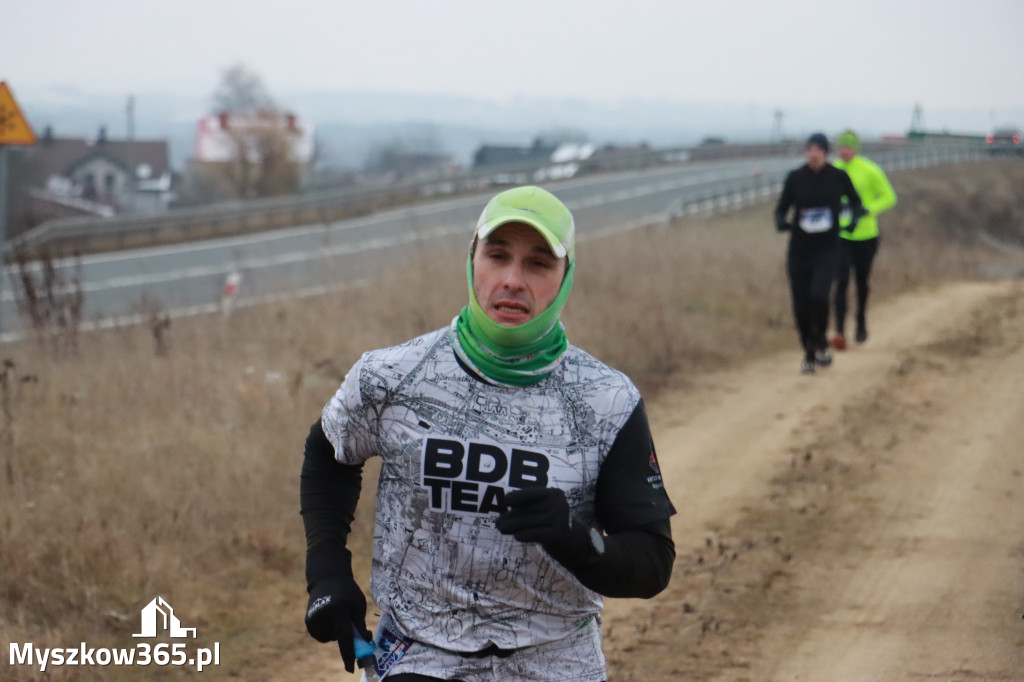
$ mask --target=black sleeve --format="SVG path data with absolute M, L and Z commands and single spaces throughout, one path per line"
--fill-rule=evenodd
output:
M 839 169 L 842 173 L 843 186 L 845 195 L 848 199 L 854 215 L 859 217 L 863 212 L 863 207 L 862 200 L 854 186 L 849 175 L 845 170 Z
M 573 572 L 586 587 L 605 596 L 624 598 L 649 598 L 659 593 L 667 586 L 675 556 L 669 517 L 676 512 L 667 495 L 659 469 L 643 401 L 641 400 L 619 433 L 603 463 L 598 477 L 595 504 L 597 522 L 607 531 L 604 556 Z
M 793 193 L 792 188 L 793 174 L 791 171 L 787 176 L 783 185 L 783 187 L 774 212 L 776 229 L 784 232 L 788 214 L 793 202 Z
M 605 554 L 595 562 L 574 570 L 574 574 L 584 586 L 604 596 L 615 598 L 650 598 L 661 592 L 668 585 L 675 556 L 675 551 L 668 518 L 639 527 L 609 535 L 605 540 Z
M 676 512 L 665 491 L 643 401 L 640 400 L 616 438 L 600 469 L 596 486 L 595 503 L 595 514 L 600 525 L 610 534 L 648 524 L 653 521 L 667 519 Z
M 300 479 L 300 507 L 305 529 L 307 548 L 306 575 L 309 586 L 332 571 L 339 561 L 349 562 L 346 544 L 361 491 L 362 465 L 342 465 L 335 459 L 333 446 L 324 433 L 321 421 L 317 420 L 312 426 L 306 440 L 304 457 Z

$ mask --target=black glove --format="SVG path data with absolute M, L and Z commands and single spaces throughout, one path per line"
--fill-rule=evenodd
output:
M 792 231 L 792 225 L 788 222 L 787 222 L 783 216 L 776 216 L 776 228 L 778 232 L 783 232 Z
M 340 567 L 341 572 L 320 578 L 309 587 L 309 599 L 305 620 L 306 627 L 312 637 L 321 642 L 327 642 L 337 640 L 345 668 L 349 672 L 354 672 L 355 658 L 353 631 L 357 632 L 368 642 L 372 640 L 372 635 L 365 626 L 366 600 L 363 592 L 352 576 L 350 565 Z
M 862 205 L 859 210 L 855 211 L 853 219 L 849 228 L 851 231 L 856 228 L 862 218 L 870 214 L 870 210 L 866 207 Z
M 511 535 L 520 542 L 537 542 L 558 562 L 571 569 L 579 568 L 599 558 L 590 538 L 590 528 L 571 517 L 568 502 L 563 491 L 556 488 L 533 487 L 510 492 L 505 495 L 505 502 L 509 509 L 496 519 L 496 528 L 505 535 Z
M 857 226 L 861 218 L 869 214 L 870 212 L 867 208 L 862 205 L 858 209 L 849 211 L 851 215 L 851 220 L 849 224 L 841 228 L 843 231 L 852 232 Z

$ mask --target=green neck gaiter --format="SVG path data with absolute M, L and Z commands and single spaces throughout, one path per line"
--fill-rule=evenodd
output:
M 473 288 L 472 252 L 467 262 L 470 302 L 453 321 L 451 329 L 452 344 L 459 357 L 483 378 L 493 383 L 515 386 L 531 385 L 544 379 L 554 370 L 568 346 L 564 330 L 558 318 L 572 287 L 575 263 L 570 264 L 556 298 L 540 315 L 521 325 L 505 327 L 496 323 L 486 315 L 476 298 Z

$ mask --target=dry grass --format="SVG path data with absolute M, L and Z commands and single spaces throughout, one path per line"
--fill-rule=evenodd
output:
M 303 533 L 298 510 L 298 476 L 305 434 L 353 361 L 367 348 L 393 344 L 448 323 L 465 300 L 464 238 L 424 248 L 372 286 L 321 298 L 240 311 L 227 320 L 216 317 L 177 320 L 165 332 L 167 353 L 157 356 L 151 331 L 144 328 L 81 335 L 76 352 L 57 357 L 26 344 L 0 349 L 11 362 L 2 384 L 0 484 L 0 641 L 52 646 L 134 646 L 140 608 L 159 593 L 175 606 L 185 626 L 198 627 L 198 647 L 221 642 L 222 667 L 204 672 L 204 677 L 258 679 L 260 667 L 309 644 L 304 631 Z M 782 348 L 796 348 L 783 266 L 785 237 L 774 233 L 768 204 L 709 219 L 691 219 L 579 244 L 577 283 L 564 317 L 571 341 L 630 374 L 651 401 L 662 388 L 695 373 Z M 978 225 L 1017 245 L 1024 243 L 1024 164 L 1006 163 L 947 167 L 894 176 L 901 205 L 883 219 L 884 239 L 874 282 L 877 299 L 941 279 L 972 277 L 981 265 L 1004 258 L 977 240 Z M 373 494 L 365 494 L 356 522 L 357 574 L 368 574 Z M 46 679 L 130 679 L 136 668 L 52 668 Z M 31 667 L 5 667 L 2 675 L 34 680 Z M 147 679 L 176 676 L 174 667 L 150 668 Z

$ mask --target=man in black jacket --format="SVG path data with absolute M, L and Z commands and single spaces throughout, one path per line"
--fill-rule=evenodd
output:
M 826 367 L 833 361 L 826 337 L 831 289 L 836 276 L 839 254 L 840 212 L 847 197 L 854 219 L 852 224 L 841 229 L 853 230 L 862 211 L 861 201 L 847 173 L 827 163 L 828 141 L 823 133 L 815 133 L 809 137 L 806 147 L 806 164 L 788 173 L 775 210 L 775 221 L 778 231 L 790 233 L 787 255 L 787 272 L 790 284 L 794 317 L 804 354 L 800 371 L 812 374 L 817 366 Z
M 538 187 L 518 187 L 498 194 L 487 204 L 474 230 L 467 262 L 469 303 L 450 325 L 392 348 L 367 352 L 354 365 L 307 437 L 300 492 L 307 542 L 307 629 L 319 641 L 338 641 L 347 668 L 352 670 L 355 637 L 368 639 L 364 593 L 353 576 L 347 538 L 360 493 L 362 464 L 373 455 L 381 458 L 370 588 L 381 614 L 375 638 L 377 672 L 390 681 L 457 680 L 473 682 L 496 680 L 601 682 L 606 676 L 600 629 L 601 596 L 651 598 L 667 585 L 674 557 L 669 518 L 675 511 L 664 489 L 642 400 L 631 380 L 568 342 L 558 317 L 573 284 L 575 227 L 571 213 L 556 197 Z

